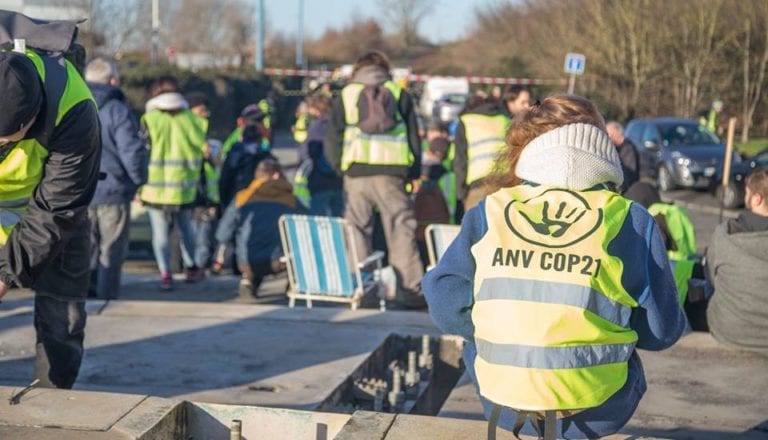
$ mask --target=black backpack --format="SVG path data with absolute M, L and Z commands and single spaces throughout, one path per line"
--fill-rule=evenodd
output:
M 397 125 L 397 103 L 394 96 L 387 88 L 382 85 L 377 85 L 373 86 L 365 86 L 358 99 L 358 110 L 359 120 L 357 126 L 362 132 L 370 135 L 387 133 Z

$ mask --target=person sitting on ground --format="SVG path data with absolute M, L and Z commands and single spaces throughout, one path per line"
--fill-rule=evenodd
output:
M 701 257 L 697 252 L 696 238 L 694 226 L 685 209 L 679 205 L 663 202 L 657 188 L 649 183 L 637 181 L 623 194 L 625 198 L 635 201 L 645 207 L 654 218 L 660 230 L 672 268 L 678 293 L 678 299 L 685 312 L 689 325 L 693 331 L 708 331 L 706 316 L 707 299 L 711 292 L 711 286 L 706 282 Z
M 496 424 L 515 431 L 515 420 L 556 416 L 557 438 L 595 438 L 615 433 L 629 421 L 647 387 L 636 348 L 659 351 L 673 345 L 685 330 L 685 318 L 678 304 L 674 279 L 658 227 L 646 209 L 614 192 L 623 179 L 618 153 L 605 132 L 604 119 L 590 100 L 572 95 L 554 95 L 534 106 L 513 123 L 488 184 L 495 189 L 465 214 L 460 233 L 434 269 L 424 276 L 423 286 L 432 319 L 444 332 L 462 335 L 467 341 L 464 358 L 468 373 L 477 386 L 491 430 Z
M 252 181 L 248 187 L 238 192 L 233 202 L 229 205 L 220 221 L 216 234 L 217 241 L 223 244 L 230 243 L 234 238 L 236 243 L 235 253 L 238 266 L 242 274 L 242 279 L 239 286 L 240 299 L 247 300 L 255 298 L 261 283 L 266 275 L 276 273 L 282 269 L 282 263 L 278 260 L 281 256 L 281 243 L 278 225 L 279 219 L 283 214 L 291 214 L 301 211 L 291 185 L 286 179 L 278 162 L 272 158 L 266 158 L 259 162 Z
M 768 269 L 768 204 L 768 166 L 753 171 L 746 179 L 745 204 L 748 211 L 740 213 L 738 217 L 721 224 L 715 231 L 706 254 L 708 277 L 715 289 L 707 310 L 707 318 L 710 330 L 715 339 L 723 343 L 743 349 L 768 354 Z

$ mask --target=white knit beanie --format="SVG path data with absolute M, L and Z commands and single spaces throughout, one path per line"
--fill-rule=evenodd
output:
M 574 190 L 585 190 L 600 184 L 611 182 L 619 186 L 623 181 L 623 173 L 617 150 L 605 131 L 591 124 L 575 123 L 556 128 L 537 137 L 525 146 L 521 154 L 515 170 L 517 176 L 532 183 Z

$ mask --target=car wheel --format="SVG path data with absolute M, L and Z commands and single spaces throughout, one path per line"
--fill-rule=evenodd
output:
M 721 201 L 723 207 L 729 209 L 738 208 L 743 205 L 743 198 L 742 190 L 735 185 L 729 185 L 725 187 L 721 185 L 716 188 L 715 194 L 718 201 Z
M 665 165 L 661 165 L 658 171 L 657 178 L 657 183 L 659 190 L 664 191 L 671 191 L 676 188 L 676 184 L 673 175 Z

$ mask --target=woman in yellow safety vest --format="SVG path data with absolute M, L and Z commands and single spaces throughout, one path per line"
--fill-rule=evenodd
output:
M 172 290 L 173 282 L 170 270 L 170 256 L 169 237 L 173 224 L 180 228 L 181 236 L 181 248 L 188 282 L 200 280 L 204 275 L 203 269 L 196 267 L 193 256 L 195 241 L 194 228 L 192 222 L 192 211 L 196 200 L 206 142 L 204 125 L 197 116 L 189 110 L 187 101 L 180 95 L 177 80 L 172 77 L 161 77 L 156 80 L 150 88 L 151 99 L 146 103 L 146 111 L 141 120 L 142 126 L 150 145 L 150 158 L 147 183 L 141 188 L 140 199 L 147 206 L 152 230 L 152 245 L 161 275 L 160 286 L 162 290 Z
M 547 98 L 516 119 L 506 136 L 506 145 L 487 184 L 494 190 L 465 215 L 460 234 L 436 266 L 424 277 L 423 286 L 432 317 L 441 329 L 467 338 L 464 361 L 479 390 L 489 422 L 489 438 L 494 436 L 496 426 L 533 435 L 532 426 L 523 426 L 528 418 L 536 428 L 554 427 L 558 438 L 592 438 L 618 432 L 631 417 L 647 386 L 635 348 L 659 350 L 669 347 L 682 335 L 686 320 L 678 304 L 675 283 L 657 225 L 645 209 L 614 192 L 623 179 L 619 158 L 605 131 L 604 120 L 591 101 L 576 96 L 558 95 Z

